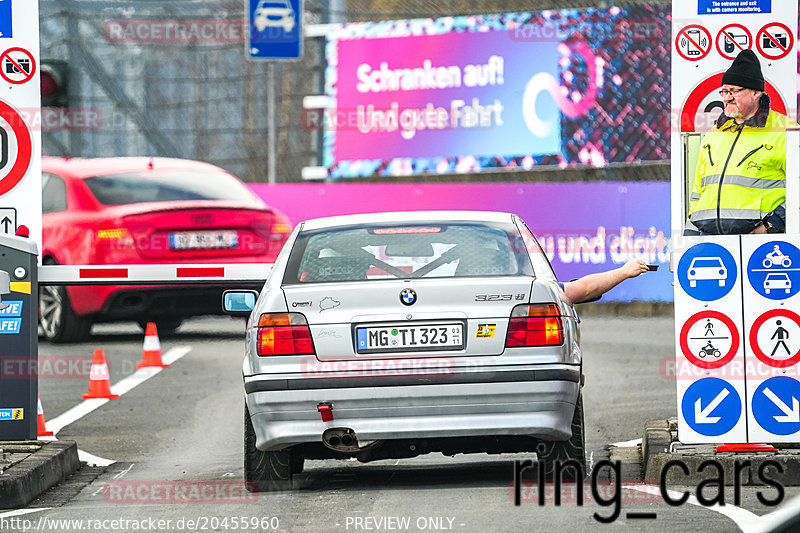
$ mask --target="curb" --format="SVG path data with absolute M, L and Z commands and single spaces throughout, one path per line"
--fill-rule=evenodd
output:
M 72 441 L 15 441 L 0 443 L 0 509 L 14 509 L 24 507 L 45 491 L 68 477 L 80 468 L 76 442 Z
M 795 445 L 791 447 L 776 447 L 778 452 L 716 453 L 714 444 L 682 444 L 677 437 L 677 417 L 664 420 L 649 419 L 645 424 L 641 450 L 641 455 L 644 472 L 643 481 L 647 483 L 685 486 L 689 485 L 698 486 L 701 482 L 723 478 L 725 486 L 762 486 L 771 482 L 779 483 L 783 486 L 800 486 L 800 450 Z M 679 462 L 666 470 L 663 470 L 669 461 Z

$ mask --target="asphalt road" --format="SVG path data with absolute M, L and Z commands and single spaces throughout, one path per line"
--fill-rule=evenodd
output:
M 75 440 L 82 451 L 114 462 L 106 467 L 86 467 L 70 480 L 35 502 L 20 514 L 0 513 L 1 531 L 312 531 L 656 531 L 736 531 L 748 520 L 775 510 L 758 502 L 755 487 L 743 487 L 741 509 L 734 508 L 731 488 L 724 493 L 728 504 L 722 511 L 689 504 L 672 508 L 640 486 L 638 490 L 601 486 L 599 496 L 607 505 L 592 501 L 590 484 L 585 485 L 585 505 L 577 506 L 575 490 L 562 489 L 563 501 L 556 506 L 551 492 L 541 507 L 530 488 L 523 486 L 521 506 L 513 505 L 513 461 L 535 458 L 524 454 L 509 456 L 470 455 L 453 458 L 432 454 L 409 460 L 389 460 L 363 464 L 353 461 L 308 461 L 294 492 L 253 495 L 242 490 L 242 410 L 241 361 L 244 321 L 225 317 L 190 320 L 172 338 L 161 338 L 163 355 L 186 354 L 153 376 L 60 429 L 58 438 Z M 673 417 L 676 411 L 675 384 L 663 372 L 663 361 L 674 357 L 672 318 L 615 318 L 585 317 L 582 323 L 586 384 L 584 391 L 588 452 L 593 462 L 606 455 L 609 444 L 640 438 L 645 419 Z M 41 358 L 56 356 L 77 361 L 69 371 L 40 375 L 40 394 L 49 424 L 80 403 L 89 381 L 77 369 L 100 347 L 109 361 L 112 387 L 120 387 L 141 359 L 143 334 L 135 325 L 108 325 L 96 328 L 89 343 L 65 346 L 40 344 Z M 597 519 L 613 516 L 616 509 L 620 515 L 608 524 Z M 789 487 L 786 498 L 799 492 Z

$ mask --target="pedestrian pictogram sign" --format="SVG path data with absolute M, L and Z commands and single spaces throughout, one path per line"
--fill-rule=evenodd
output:
M 791 29 L 785 24 L 778 22 L 773 22 L 762 27 L 756 35 L 756 45 L 758 50 L 763 57 L 769 60 L 777 60 L 787 56 L 792 50 L 794 46 L 794 35 Z
M 746 26 L 736 23 L 725 25 L 716 36 L 716 48 L 719 54 L 727 59 L 733 60 L 741 51 L 752 48 L 752 35 Z
M 772 434 L 785 436 L 800 432 L 800 381 L 786 376 L 778 376 L 766 380 L 754 391 L 752 402 L 752 409 L 755 420 L 762 428 Z
M 712 40 L 711 35 L 705 27 L 695 24 L 685 26 L 679 31 L 676 37 L 675 44 L 679 55 L 683 58 L 690 61 L 697 61 L 706 57 L 712 48 Z
M 683 417 L 691 429 L 702 435 L 718 437 L 730 432 L 739 423 L 742 413 L 742 402 L 738 392 L 731 384 L 724 380 L 716 378 L 704 378 L 692 384 L 684 394 L 681 404 Z
M 800 250 L 792 244 L 782 240 L 780 241 L 772 241 L 761 245 L 753 252 L 747 264 L 747 274 L 748 280 L 754 290 L 763 297 L 773 300 L 784 300 L 800 292 Z
M 708 369 L 720 368 L 730 362 L 737 353 L 740 343 L 740 335 L 735 323 L 727 316 L 717 311 L 708 310 L 697 313 L 687 320 L 683 326 L 680 335 L 680 348 L 685 357 L 693 364 L 701 368 Z
M 757 318 L 750 329 L 749 342 L 752 353 L 762 362 L 774 368 L 784 368 L 797 364 L 800 360 L 800 315 L 793 311 L 783 308 L 769 310 Z
M 22 84 L 32 80 L 36 70 L 36 62 L 34 56 L 28 50 L 18 47 L 13 47 L 0 54 L 0 75 L 6 81 L 13 84 Z
M 24 120 L 18 112 L 6 102 L 0 100 L 0 151 L 0 198 L 19 184 L 25 175 L 31 163 L 32 153 L 32 141 L 30 132 Z

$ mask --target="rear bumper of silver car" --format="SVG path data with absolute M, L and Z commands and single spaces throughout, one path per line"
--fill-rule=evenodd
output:
M 312 378 L 294 375 L 258 375 L 245 377 L 246 400 L 257 438 L 256 447 L 261 450 L 274 450 L 305 442 L 321 442 L 323 431 L 332 428 L 352 428 L 360 442 L 387 439 L 432 438 L 496 435 L 528 435 L 549 440 L 567 440 L 571 435 L 571 422 L 581 383 L 580 367 L 576 365 L 547 365 L 526 368 L 474 369 L 470 372 L 435 375 L 369 377 L 364 376 Z M 326 402 L 332 406 L 333 420 L 324 423 L 316 406 Z

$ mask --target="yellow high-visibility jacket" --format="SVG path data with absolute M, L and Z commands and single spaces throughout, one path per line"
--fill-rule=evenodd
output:
M 748 233 L 779 206 L 785 204 L 785 184 L 786 128 L 798 124 L 784 115 L 770 110 L 763 127 L 753 126 L 752 120 L 738 126 L 733 120 L 729 120 L 707 132 L 702 141 L 697 165 L 695 182 L 689 200 L 689 218 L 692 223 L 706 233 Z M 739 228 L 731 231 L 724 228 Z

